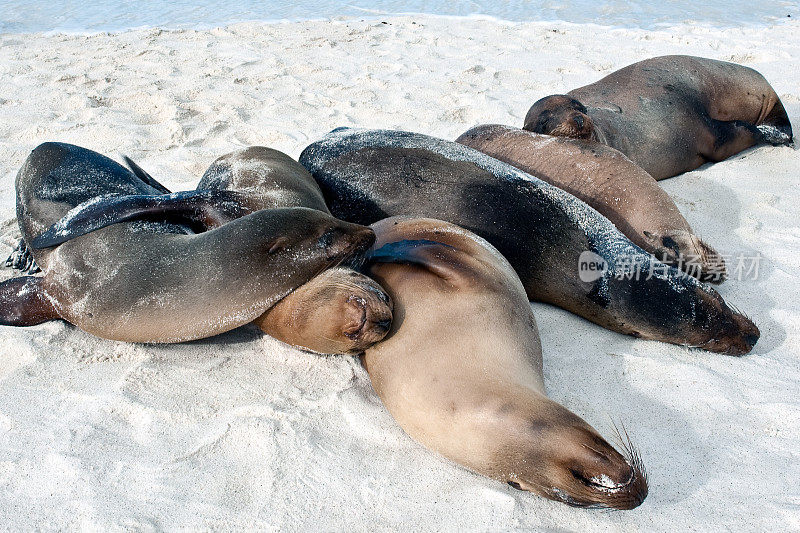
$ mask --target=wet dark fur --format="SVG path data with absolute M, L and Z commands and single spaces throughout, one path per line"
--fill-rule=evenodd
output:
M 28 244 L 42 231 L 65 215 L 71 208 L 99 196 L 112 195 L 161 195 L 160 190 L 147 184 L 129 170 L 109 158 L 91 150 L 64 143 L 44 143 L 32 152 L 26 163 L 36 169 L 32 177 L 23 182 L 19 182 L 20 172 L 17 182 L 17 217 L 23 238 Z M 186 226 L 158 221 L 143 221 L 135 226 L 134 231 L 156 233 L 192 233 Z M 42 252 L 33 251 L 33 256 L 38 260 Z
M 578 257 L 582 251 L 592 251 L 610 261 L 619 253 L 630 253 L 639 257 L 648 255 L 613 228 L 596 233 L 586 232 L 574 217 L 593 210 L 569 194 L 569 205 L 553 198 L 551 186 L 535 178 L 523 179 L 513 167 L 496 162 L 509 170 L 495 174 L 478 164 L 487 156 L 457 144 L 466 161 L 454 160 L 437 151 L 437 146 L 449 148 L 452 143 L 413 133 L 381 130 L 347 132 L 335 129 L 330 138 L 306 147 L 299 159 L 319 183 L 334 216 L 361 224 L 369 224 L 388 216 L 403 215 L 438 218 L 463 227 L 488 240 L 508 259 L 521 278 L 530 299 L 552 303 L 619 332 L 680 344 L 700 344 L 694 338 L 698 335 L 706 339 L 739 334 L 738 320 L 713 289 L 689 279 L 674 268 L 667 268 L 667 278 L 621 279 L 608 275 L 592 283 L 585 283 L 578 279 Z M 393 138 L 392 143 L 370 142 L 371 134 Z M 577 214 L 569 214 L 573 205 L 578 206 Z M 420 148 L 420 143 L 429 143 L 432 147 Z

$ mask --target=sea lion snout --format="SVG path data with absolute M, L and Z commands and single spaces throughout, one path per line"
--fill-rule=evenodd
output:
M 362 254 L 371 247 L 375 240 L 375 235 L 372 229 L 360 225 L 340 222 L 340 224 L 329 228 L 322 232 L 317 239 L 316 246 L 324 251 L 328 260 L 333 261 L 339 261 L 354 256 Z
M 391 328 L 393 317 L 393 302 L 383 288 L 370 278 L 354 276 L 351 281 L 354 285 L 353 294 L 347 298 L 343 313 L 345 325 L 342 329 L 344 336 L 352 341 L 351 352 L 360 352 L 384 338 Z
M 595 446 L 608 447 L 609 454 L 586 447 L 584 452 L 569 470 L 573 477 L 580 485 L 580 490 L 575 491 L 580 501 L 588 506 L 595 505 L 601 505 L 626 510 L 635 508 L 643 502 L 648 493 L 648 487 L 645 476 L 638 465 L 633 464 L 600 438 L 591 443 Z
M 588 113 L 587 109 L 580 101 L 565 95 L 552 95 L 536 101 L 526 115 L 525 122 L 523 129 L 537 133 L 558 136 L 587 139 L 592 138 L 594 130 L 594 124 Z
M 698 316 L 696 331 L 704 332 L 704 339 L 698 339 L 696 346 L 714 352 L 735 356 L 741 356 L 750 352 L 760 338 L 760 331 L 756 324 L 746 316 L 728 306 L 719 294 L 715 293 L 711 294 L 699 288 L 700 298 L 704 300 L 704 306 L 705 312 Z
M 578 507 L 600 506 L 626 510 L 635 508 L 643 502 L 648 493 L 647 479 L 640 459 L 634 447 L 627 441 L 623 443 L 625 455 L 620 453 L 588 425 L 581 421 L 578 425 L 557 428 L 560 438 L 555 441 L 558 445 L 549 451 L 553 456 L 549 462 L 553 466 L 549 475 L 550 479 L 540 481 L 540 485 L 547 487 L 545 496 Z
M 546 424 L 537 424 L 536 434 L 527 435 L 520 447 L 522 454 L 512 454 L 502 462 L 513 470 L 507 483 L 517 489 L 533 492 L 550 499 L 576 507 L 603 507 L 627 510 L 639 506 L 648 494 L 647 478 L 639 454 L 628 439 L 620 437 L 623 453 L 619 452 L 582 419 L 557 404 L 548 402 L 551 408 L 537 411 L 536 417 L 540 417 L 549 410 L 550 415 Z M 513 455 L 513 463 L 508 464 Z
M 341 354 L 359 353 L 385 337 L 391 328 L 393 313 L 393 301 L 378 283 L 363 274 L 346 267 L 340 266 L 328 269 L 290 294 L 259 318 L 255 323 L 265 332 L 290 344 L 320 353 Z
M 392 323 L 392 308 L 381 298 L 367 298 L 353 295 L 349 298 L 344 312 L 346 317 L 343 334 L 354 342 L 354 348 L 357 352 L 382 339 L 388 332 Z
M 760 337 L 760 330 L 750 319 L 743 315 L 734 312 L 733 319 L 735 325 L 732 329 L 731 333 L 724 335 L 713 345 L 719 349 L 711 351 L 718 351 L 726 355 L 739 356 L 745 355 L 753 349 Z

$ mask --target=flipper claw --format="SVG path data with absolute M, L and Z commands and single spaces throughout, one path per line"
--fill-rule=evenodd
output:
M 21 238 L 8 258 L 6 259 L 5 266 L 21 271 L 24 273 L 33 274 L 41 271 L 41 270 L 34 260 L 33 256 L 24 239 Z

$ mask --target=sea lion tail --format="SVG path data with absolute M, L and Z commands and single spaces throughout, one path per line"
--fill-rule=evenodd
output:
M 23 276 L 10 279 L 0 283 L 0 325 L 19 326 L 30 326 L 56 319 L 60 317 L 51 300 L 47 295 L 43 287 L 43 277 Z

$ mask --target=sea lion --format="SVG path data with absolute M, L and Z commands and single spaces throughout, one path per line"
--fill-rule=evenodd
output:
M 254 324 L 269 335 L 295 347 L 321 354 L 359 354 L 373 344 L 382 340 L 388 332 L 391 325 L 393 304 L 383 288 L 375 281 L 349 267 L 330 268 L 293 291 L 255 320 Z
M 631 335 L 735 355 L 748 353 L 759 338 L 758 328 L 744 316 L 730 308 L 714 289 L 656 260 L 621 234 L 610 221 L 576 197 L 516 168 L 460 144 L 410 132 L 383 130 L 363 130 L 340 128 L 307 147 L 298 159 L 319 183 L 333 216 L 365 225 L 393 215 L 435 217 L 460 226 L 486 239 L 510 261 L 523 283 L 530 299 L 555 304 L 609 329 Z
M 196 187 L 196 191 L 234 191 L 240 196 L 239 203 L 251 212 L 259 210 L 286 207 L 304 207 L 321 211 L 330 214 L 321 191 L 307 170 L 291 157 L 277 150 L 262 146 L 252 146 L 223 155 L 216 159 L 205 172 Z M 242 216 L 237 207 L 229 216 L 234 217 Z
M 17 175 L 17 219 L 25 242 L 34 244 L 31 253 L 45 275 L 13 278 L 0 284 L 0 323 L 7 325 L 30 325 L 60 317 L 99 337 L 134 342 L 178 342 L 205 337 L 226 331 L 256 319 L 279 300 L 320 273 L 362 253 L 373 243 L 374 235 L 370 229 L 338 220 L 323 211 L 299 207 L 255 211 L 196 235 L 185 226 L 165 220 L 161 215 L 108 226 L 50 247 L 36 247 L 37 236 L 81 204 L 103 204 L 114 196 L 158 198 L 164 192 L 103 155 L 69 144 L 45 143 L 33 150 Z M 218 191 L 227 194 L 206 193 L 203 202 L 193 198 L 197 219 L 226 212 L 230 198 L 226 191 Z
M 392 301 L 374 280 L 350 268 L 338 267 L 327 270 L 286 296 L 253 322 L 266 333 L 294 346 L 319 353 L 359 353 L 372 344 L 381 340 L 389 330 L 392 318 Z M 202 193 L 206 191 L 234 191 L 242 196 L 241 201 L 225 214 L 225 218 L 234 219 L 242 215 L 241 206 L 252 211 L 285 207 L 305 207 L 328 213 L 321 190 L 307 170 L 288 155 L 268 147 L 253 146 L 221 156 L 205 172 L 196 189 Z
M 756 144 L 786 145 L 792 143 L 792 127 L 780 98 L 763 76 L 753 69 L 732 63 L 699 57 L 673 55 L 651 58 L 625 67 L 592 84 L 572 90 L 565 95 L 552 95 L 536 101 L 525 116 L 524 129 L 543 134 L 595 140 L 617 149 L 658 180 L 692 170 L 708 162 L 718 162 Z
M 704 281 L 717 282 L 724 281 L 726 272 L 724 258 L 695 235 L 676 205 L 651 176 L 620 152 L 610 147 L 586 140 L 548 136 L 508 126 L 492 124 L 477 126 L 462 134 L 456 141 L 516 167 L 566 191 L 582 200 L 606 217 L 631 241 L 664 262 Z
M 645 499 L 648 489 L 645 473 L 631 446 L 624 457 L 580 417 L 546 397 L 542 373 L 542 355 L 537 326 L 523 286 L 510 264 L 485 240 L 454 225 L 437 220 L 393 217 L 372 224 L 378 238 L 368 258 L 368 271 L 392 294 L 397 317 L 386 340 L 367 349 L 361 359 L 376 392 L 400 426 L 416 441 L 475 472 L 570 505 L 633 509 Z

